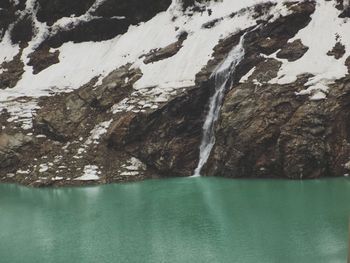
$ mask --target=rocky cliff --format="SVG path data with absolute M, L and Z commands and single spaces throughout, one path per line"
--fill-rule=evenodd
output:
M 216 89 L 213 73 L 243 36 L 244 56 L 231 75 L 219 116 L 214 128 L 216 142 L 201 175 L 235 177 L 291 178 L 295 179 L 316 178 L 327 176 L 343 176 L 350 172 L 350 112 L 348 99 L 350 94 L 350 6 L 347 0 L 292 1 L 220 0 L 215 1 L 159 0 L 146 1 L 92 0 L 76 1 L 4 0 L 0 5 L 0 181 L 36 185 L 59 185 L 93 183 L 105 183 L 177 176 L 191 176 L 198 163 L 203 127 L 208 111 L 208 104 Z

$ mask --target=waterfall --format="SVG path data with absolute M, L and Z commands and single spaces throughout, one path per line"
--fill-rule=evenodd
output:
M 200 153 L 198 166 L 195 170 L 193 177 L 198 177 L 203 167 L 206 163 L 208 159 L 213 147 L 215 143 L 215 124 L 219 116 L 220 111 L 225 93 L 226 88 L 231 84 L 231 79 L 232 74 L 234 74 L 236 67 L 241 61 L 245 55 L 245 51 L 243 46 L 244 40 L 244 34 L 240 40 L 239 44 L 233 48 L 225 59 L 216 69 L 210 77 L 215 79 L 215 91 L 214 95 L 210 98 L 209 107 L 209 111 L 206 117 L 205 122 L 203 126 L 203 135 L 200 147 Z

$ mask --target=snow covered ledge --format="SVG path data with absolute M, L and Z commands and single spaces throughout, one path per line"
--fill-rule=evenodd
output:
M 297 61 L 291 62 L 282 59 L 278 59 L 275 55 L 269 56 L 281 61 L 283 63 L 277 77 L 268 82 L 272 84 L 286 84 L 295 82 L 298 76 L 308 73 L 314 75 L 305 84 L 305 89 L 295 95 L 310 95 L 310 100 L 322 100 L 326 99 L 329 87 L 327 87 L 335 81 L 344 77 L 348 74 L 348 69 L 345 64 L 350 52 L 350 36 L 349 32 L 350 26 L 350 20 L 347 18 L 339 18 L 341 11 L 335 8 L 335 1 L 316 1 L 316 11 L 312 16 L 312 20 L 308 26 L 300 31 L 294 38 L 288 41 L 291 42 L 300 39 L 303 44 L 309 48 L 305 55 Z M 330 55 L 331 51 L 338 43 L 343 47 L 347 54 L 344 54 L 340 57 Z

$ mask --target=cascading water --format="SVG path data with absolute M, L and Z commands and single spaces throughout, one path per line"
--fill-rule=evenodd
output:
M 231 77 L 234 73 L 237 65 L 241 62 L 245 54 L 245 51 L 243 46 L 244 42 L 244 34 L 240 40 L 239 44 L 232 49 L 226 58 L 216 69 L 211 76 L 211 78 L 215 78 L 215 94 L 211 97 L 209 105 L 209 111 L 206 118 L 203 128 L 203 135 L 200 147 L 200 153 L 198 166 L 195 170 L 193 177 L 198 177 L 203 167 L 206 163 L 208 159 L 213 147 L 215 143 L 215 133 L 214 129 L 216 121 L 217 121 L 222 104 L 226 88 L 229 86 Z

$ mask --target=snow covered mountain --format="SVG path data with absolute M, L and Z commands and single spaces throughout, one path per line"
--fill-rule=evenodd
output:
M 74 0 L 45 1 L 41 0 L 4 0 L 0 5 L 0 180 L 35 185 L 57 185 L 124 181 L 173 176 L 191 176 L 198 165 L 204 125 L 211 111 L 211 104 L 216 103 L 218 114 L 209 122 L 213 144 L 203 165 L 202 174 L 232 177 L 262 177 L 315 178 L 325 176 L 342 176 L 350 171 L 350 103 L 350 4 L 348 0 L 289 1 L 245 0 L 171 0 Z M 217 83 L 213 77 L 222 63 L 231 63 L 226 69 L 222 99 L 216 100 Z M 230 53 L 240 42 L 242 46 L 241 57 L 233 67 Z

